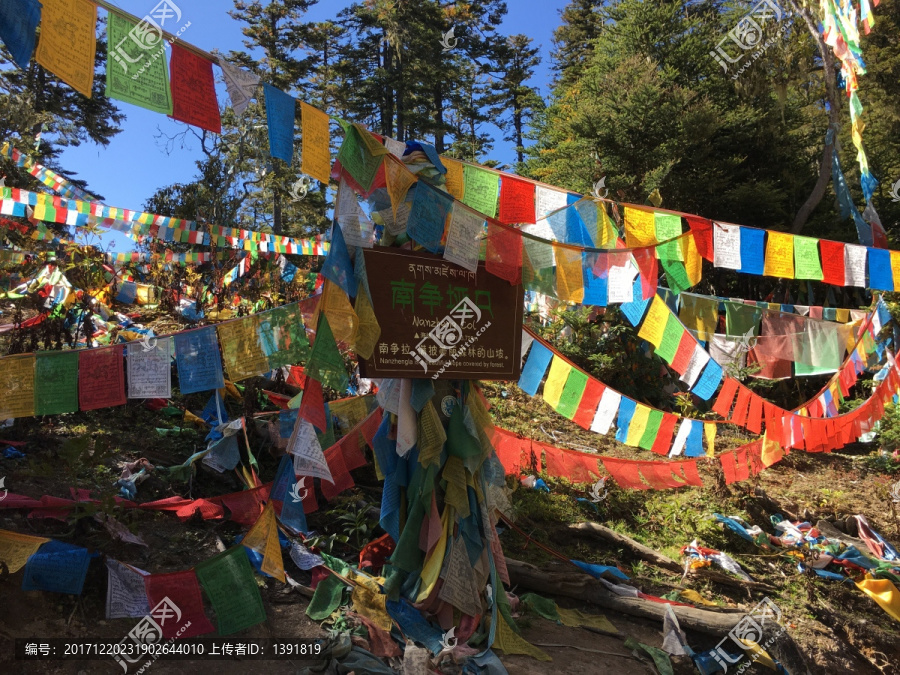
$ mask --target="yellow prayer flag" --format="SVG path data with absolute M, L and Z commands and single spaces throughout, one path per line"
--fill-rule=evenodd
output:
M 556 280 L 557 296 L 560 300 L 576 303 L 582 303 L 584 296 L 582 255 L 580 250 L 554 245 L 553 249 L 555 253 L 557 268 Z
M 890 258 L 893 280 L 895 289 L 900 289 L 900 252 L 896 251 L 890 251 Z
M 192 413 L 191 411 L 185 409 L 184 416 L 184 421 L 189 422 L 201 427 L 208 427 L 210 426 L 206 421 Z
M 393 155 L 388 155 L 385 160 L 385 175 L 388 193 L 390 198 L 394 218 L 396 218 L 399 205 L 403 202 L 410 187 L 416 183 L 417 179 L 402 162 Z
M 543 393 L 543 399 L 554 411 L 557 407 L 564 387 L 572 367 L 563 359 L 554 354 L 547 379 L 544 386 Z
M 850 319 L 850 310 L 845 308 L 836 308 L 836 318 L 837 322 L 842 323 L 848 323 Z M 898 282 L 900 282 L 900 277 L 898 277 Z M 893 265 L 893 256 L 892 258 L 892 267 Z
M 29 557 L 35 553 L 43 543 L 49 542 L 50 539 L 21 534 L 12 531 L 0 530 L 0 560 L 6 564 L 11 575 L 24 567 Z
M 382 155 L 389 154 L 390 151 L 380 142 L 375 137 L 363 124 L 357 122 L 352 125 L 357 131 L 359 137 L 362 141 L 370 154 L 377 157 Z
M 651 409 L 641 403 L 637 403 L 635 411 L 629 424 L 625 444 L 630 446 L 637 447 L 646 429 Z
M 453 507 L 445 508 L 441 516 L 442 533 L 436 544 L 427 554 L 422 568 L 420 590 L 415 602 L 424 602 L 432 592 L 439 577 L 447 550 L 447 546 L 455 521 L 455 515 Z M 450 458 L 458 460 L 458 458 Z
M 655 215 L 653 211 L 646 211 L 626 206 L 624 207 L 626 246 L 632 248 L 650 245 L 656 243 Z
M 375 314 L 368 294 L 361 284 L 357 292 L 355 310 L 358 320 L 358 331 L 354 345 L 354 352 L 366 359 L 371 358 L 381 333 L 381 329 Z
M 448 192 L 456 199 L 462 201 L 464 197 L 465 189 L 464 169 L 462 162 L 441 156 L 441 162 L 447 170 L 445 177 L 445 186 Z
M 301 168 L 302 172 L 326 184 L 330 181 L 331 164 L 329 116 L 324 112 L 306 103 L 301 102 L 301 130 L 302 136 L 301 159 Z
M 765 467 L 768 467 L 776 463 L 782 459 L 784 455 L 783 449 L 779 443 L 773 439 L 769 438 L 768 433 L 766 433 L 763 439 L 761 458 L 762 462 Z
M 340 287 L 327 279 L 324 284 L 324 288 L 319 305 L 327 318 L 335 339 L 338 343 L 343 342 L 351 346 L 355 344 L 358 333 L 359 319 L 350 303 L 347 295 Z
M 278 528 L 272 500 L 269 500 L 260 516 L 242 541 L 242 545 L 263 555 L 263 561 L 260 568 L 264 572 L 286 583 L 278 534 Z
M 714 456 L 715 452 L 715 440 L 717 432 L 717 424 L 708 422 L 704 422 L 704 433 L 707 445 L 706 455 L 710 457 Z
M 660 345 L 668 318 L 671 312 L 659 295 L 654 295 L 648 312 L 642 324 L 638 334 L 639 337 L 648 341 L 656 347 Z
M 392 625 L 392 621 L 386 610 L 386 602 L 387 596 L 383 594 L 367 588 L 361 584 L 357 584 L 354 588 L 351 597 L 353 605 L 353 610 L 358 614 L 370 620 L 386 632 L 390 632 Z
M 790 279 L 794 279 L 794 266 L 793 235 L 787 233 L 768 231 L 766 249 L 764 269 L 764 275 Z
M 887 579 L 876 579 L 872 578 L 867 575 L 866 578 L 855 583 L 859 589 L 871 598 L 890 616 L 897 621 L 900 621 L 900 593 L 894 583 Z
M 701 281 L 702 277 L 702 258 L 699 253 L 693 234 L 690 233 L 682 237 L 680 241 L 684 259 L 685 268 L 689 283 L 693 287 Z
M 598 202 L 597 206 L 599 218 L 598 226 L 599 230 L 597 247 L 601 248 L 614 248 L 618 235 L 618 231 L 615 224 L 608 215 L 604 204 Z
M 91 98 L 94 76 L 96 41 L 97 7 L 91 0 L 41 0 L 42 7 L 39 42 L 35 54 L 35 61 L 86 97 Z
M 0 359 L 0 420 L 34 416 L 34 378 L 35 358 L 34 354 L 23 354 Z
M 260 320 L 259 315 L 252 315 L 236 320 L 217 324 L 217 332 L 227 373 L 234 382 L 266 373 L 270 370 L 268 359 L 262 347 L 259 330 Z

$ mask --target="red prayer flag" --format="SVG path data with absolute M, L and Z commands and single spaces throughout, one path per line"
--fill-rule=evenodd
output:
M 379 407 L 372 412 L 360 426 L 360 431 L 363 435 L 363 437 L 368 445 L 373 448 L 373 441 L 378 429 L 382 422 L 383 413 L 381 408 Z
M 505 224 L 515 224 L 519 223 L 534 224 L 536 219 L 535 208 L 535 183 L 502 173 L 501 179 L 498 220 Z
M 489 219 L 488 223 L 485 262 L 486 269 L 489 273 L 504 279 L 514 286 L 522 282 L 522 262 L 523 246 L 521 234 L 516 230 L 505 228 Z
M 658 265 L 655 248 L 651 247 L 635 249 L 632 252 L 635 262 L 639 269 L 643 299 L 652 298 L 656 292 L 658 280 Z
M 217 134 L 221 134 L 221 120 L 215 90 L 215 83 L 211 62 L 175 43 L 171 43 L 172 53 L 170 63 L 170 76 L 173 107 L 172 118 Z
M 697 341 L 690 332 L 686 330 L 682 335 L 676 352 L 671 364 L 672 369 L 681 374 L 685 373 L 692 356 L 697 345 Z
M 498 458 L 505 470 L 506 475 L 518 475 L 523 466 L 527 466 L 530 461 L 531 447 L 531 441 L 496 427 L 493 442 Z
M 215 628 L 204 613 L 200 588 L 194 569 L 164 574 L 152 574 L 144 577 L 145 588 L 151 609 L 150 616 L 162 629 L 163 637 L 170 639 L 177 637 L 183 639 L 213 632 Z M 178 631 L 185 629 L 179 636 Z
M 739 386 L 737 399 L 730 421 L 739 426 L 745 426 L 747 419 L 752 391 L 742 385 Z
M 678 420 L 677 416 L 670 413 L 664 413 L 656 437 L 650 451 L 663 456 L 668 454 L 671 448 L 671 444 L 672 436 Z
M 643 483 L 640 474 L 640 462 L 602 457 L 601 460 L 605 468 L 611 475 L 618 485 L 622 488 L 644 490 L 650 489 L 650 486 Z
M 738 389 L 739 383 L 734 378 L 726 378 L 714 405 L 711 409 L 724 419 L 728 419 L 734 397 Z
M 763 408 L 763 399 L 759 396 L 751 392 L 751 395 L 749 411 L 746 423 L 747 430 L 758 435 L 761 431 L 761 423 Z
M 692 233 L 699 253 L 702 257 L 710 262 L 714 262 L 713 234 L 712 227 L 712 221 L 698 216 L 688 215 L 682 216 L 687 220 Z
M 300 418 L 308 421 L 320 432 L 324 432 L 326 428 L 326 419 L 322 386 L 319 381 L 307 376 L 306 384 L 304 389 L 300 407 L 298 414 Z
M 821 239 L 819 242 L 820 249 L 824 283 L 839 286 L 845 286 L 844 247 L 844 243 Z
M 333 485 L 325 479 L 321 481 L 320 486 L 323 496 L 329 501 L 344 491 L 354 487 L 355 484 L 344 462 L 343 454 L 338 444 L 328 449 L 324 454 L 334 481 Z
M 123 359 L 124 344 L 111 347 L 79 351 L 79 359 L 78 364 L 79 406 L 81 410 L 90 410 L 126 404 Z
M 590 429 L 599 402 L 605 389 L 605 385 L 599 381 L 593 378 L 589 378 L 587 382 L 576 412 L 572 420 L 584 429 Z

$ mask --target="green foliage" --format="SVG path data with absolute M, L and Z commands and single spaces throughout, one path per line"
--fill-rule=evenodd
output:
M 890 451 L 900 448 L 900 406 L 893 403 L 888 403 L 885 407 L 884 415 L 880 421 L 880 432 L 878 437 L 882 448 L 885 450 Z

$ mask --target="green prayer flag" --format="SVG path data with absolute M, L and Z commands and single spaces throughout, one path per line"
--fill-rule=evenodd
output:
M 316 333 L 316 338 L 307 363 L 306 372 L 310 377 L 319 381 L 322 385 L 330 387 L 340 392 L 344 392 L 349 384 L 349 378 L 346 371 L 343 359 L 339 351 L 330 325 L 323 311 L 320 315 Z
M 656 251 L 661 265 L 666 275 L 669 288 L 677 295 L 688 289 L 692 286 L 688 277 L 686 269 L 684 264 L 681 260 L 682 254 L 679 241 L 674 241 L 657 246 Z
M 481 455 L 481 447 L 479 441 L 470 434 L 465 425 L 464 416 L 462 406 L 457 405 L 453 407 L 447 431 L 447 447 L 450 456 L 458 457 L 463 460 Z
M 258 586 L 244 546 L 236 546 L 196 566 L 195 571 L 198 579 L 210 601 L 216 614 L 217 626 L 219 635 L 228 635 L 266 621 L 266 615 Z
M 285 366 L 297 364 L 306 359 L 309 353 L 309 342 L 299 305 L 279 308 L 260 314 L 259 332 L 261 345 L 268 359 L 269 366 L 272 370 Z
M 59 352 L 37 352 L 35 362 L 35 374 L 34 393 L 35 415 L 54 415 L 78 411 L 78 351 L 61 351 Z
M 320 581 L 308 606 L 306 612 L 310 619 L 317 621 L 323 621 L 329 617 L 342 603 L 345 584 L 333 575 L 330 574 Z
M 649 450 L 651 449 L 657 436 L 661 422 L 663 418 L 663 412 L 660 410 L 652 409 L 649 414 L 644 432 L 639 440 L 638 445 L 641 449 Z
M 633 638 L 627 638 L 624 643 L 625 648 L 631 650 L 641 650 L 651 657 L 660 675 L 674 675 L 674 672 L 670 657 L 665 651 L 639 642 Z
M 360 137 L 357 129 L 351 126 L 345 126 L 345 137 L 337 156 L 337 160 L 341 163 L 342 168 L 347 171 L 363 190 L 369 191 L 377 173 L 382 163 L 383 157 L 372 155 Z
M 493 218 L 497 216 L 499 189 L 499 179 L 498 174 L 467 164 L 464 167 L 464 175 L 465 189 L 463 202 L 467 205 L 483 214 Z
M 682 336 L 685 331 L 683 326 L 674 314 L 669 313 L 661 341 L 655 352 L 658 356 L 671 365 L 677 351 Z
M 819 256 L 818 239 L 808 237 L 794 236 L 794 256 L 795 278 L 800 279 L 816 280 L 820 281 L 824 278 Z
M 556 410 L 558 413 L 571 420 L 577 411 L 588 380 L 588 375 L 575 368 L 572 368 L 569 374 L 560 397 Z
M 163 114 L 172 115 L 172 102 L 165 53 L 165 41 L 152 30 L 140 30 L 136 23 L 110 12 L 108 18 L 108 46 L 106 76 L 106 96 L 130 103 Z
M 677 237 L 682 234 L 681 216 L 661 213 L 654 213 L 655 233 L 656 239 L 661 242 Z
M 762 316 L 762 310 L 754 305 L 748 305 L 741 302 L 726 301 L 724 302 L 726 313 L 726 334 L 733 336 L 741 336 L 745 335 L 752 329 L 754 337 L 759 334 L 760 323 Z

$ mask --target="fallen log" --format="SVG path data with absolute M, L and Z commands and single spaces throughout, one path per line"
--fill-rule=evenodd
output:
M 597 538 L 610 543 L 623 547 L 636 556 L 659 567 L 681 573 L 684 567 L 676 561 L 652 549 L 641 544 L 635 540 L 593 521 L 568 525 L 568 529 L 573 532 Z
M 661 622 L 665 614 L 666 605 L 646 600 L 619 596 L 606 589 L 600 582 L 586 574 L 574 570 L 570 572 L 544 572 L 532 565 L 506 557 L 511 583 L 546 594 L 552 594 L 584 601 L 620 613 Z M 745 612 L 738 610 L 712 610 L 672 605 L 682 628 L 716 636 L 724 636 L 739 623 Z
M 622 547 L 637 557 L 661 568 L 684 574 L 684 565 L 644 545 L 629 537 L 596 522 L 584 522 L 569 525 L 568 529 L 575 533 L 595 538 Z M 746 581 L 732 577 L 714 570 L 702 569 L 694 569 L 687 572 L 687 579 L 706 580 L 741 589 L 751 589 L 771 592 L 776 591 L 774 587 L 764 582 Z

